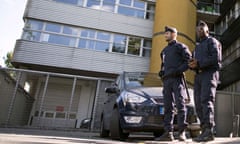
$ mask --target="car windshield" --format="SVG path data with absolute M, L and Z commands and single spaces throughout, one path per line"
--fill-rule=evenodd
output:
M 126 88 L 130 88 L 145 87 L 160 87 L 162 86 L 162 82 L 158 75 L 159 74 L 154 73 L 140 72 L 125 72 L 124 75 L 124 83 Z

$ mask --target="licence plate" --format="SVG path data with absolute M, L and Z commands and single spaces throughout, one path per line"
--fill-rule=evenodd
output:
M 162 116 L 164 113 L 164 107 L 162 106 L 160 106 L 159 111 Z

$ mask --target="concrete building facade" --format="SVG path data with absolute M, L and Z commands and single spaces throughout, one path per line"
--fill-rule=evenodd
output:
M 104 88 L 112 83 L 116 76 L 123 71 L 131 71 L 158 72 L 160 67 L 160 52 L 166 44 L 163 35 L 164 26 L 169 25 L 177 28 L 179 32 L 178 40 L 188 45 L 191 50 L 195 47 L 196 40 L 196 34 L 195 30 L 197 21 L 202 20 L 206 21 L 210 28 L 210 33 L 215 36 L 223 43 L 224 63 L 222 74 L 222 82 L 220 88 L 232 90 L 235 85 L 238 85 L 239 75 L 232 74 L 238 70 L 239 58 L 239 32 L 237 32 L 239 13 L 239 0 L 231 0 L 231 3 L 219 0 L 186 0 L 182 1 L 170 0 L 28 0 L 23 18 L 25 24 L 23 30 L 22 37 L 16 41 L 12 63 L 17 68 L 70 75 L 81 76 L 81 80 L 77 79 L 74 83 L 74 79 L 68 80 L 55 77 L 49 80 L 46 77 L 42 78 L 34 78 L 25 74 L 23 81 L 29 82 L 31 95 L 36 99 L 31 114 L 31 125 L 40 126 L 39 120 L 44 117 L 46 126 L 62 126 L 61 120 L 52 122 L 51 119 L 63 118 L 70 118 L 64 114 L 56 116 L 59 111 L 64 113 L 67 107 L 64 103 L 64 97 L 73 91 L 72 85 L 74 85 L 74 96 L 71 103 L 72 116 L 74 121 L 66 125 L 72 128 L 80 128 L 80 121 L 87 117 L 93 118 L 94 128 L 98 128 L 100 119 L 101 107 L 105 98 Z M 193 82 L 193 73 L 188 70 L 187 75 L 188 81 Z M 45 94 L 45 99 L 42 101 L 38 98 Z M 231 75 L 228 80 L 223 78 L 229 75 Z M 46 85 L 47 91 L 44 91 Z

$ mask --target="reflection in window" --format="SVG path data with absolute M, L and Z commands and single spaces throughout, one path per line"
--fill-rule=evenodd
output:
M 141 39 L 139 38 L 130 37 L 128 43 L 128 54 L 139 55 L 140 53 L 141 43 Z
M 43 22 L 32 20 L 28 20 L 26 24 L 25 28 L 33 30 L 42 30 L 43 24 Z
M 142 56 L 145 57 L 150 57 L 151 55 L 151 50 L 152 44 L 151 40 L 144 40 L 143 45 L 143 51 Z
M 91 30 L 82 30 L 81 33 L 81 37 L 91 38 L 95 38 L 95 31 Z
M 90 7 L 94 9 L 100 9 L 100 0 L 88 0 L 87 3 L 87 7 Z
M 110 34 L 108 33 L 102 32 L 98 32 L 97 35 L 97 39 L 102 40 L 104 40 L 109 41 L 110 37 Z
M 127 40 L 126 36 L 120 35 L 114 35 L 113 44 L 112 48 L 112 52 L 114 52 L 125 53 L 126 43 L 126 38 Z
M 39 41 L 40 39 L 40 32 L 28 31 L 24 31 L 23 34 L 23 39 L 28 40 L 35 41 Z
M 127 7 L 125 7 L 119 6 L 118 9 L 118 13 L 129 16 L 132 16 L 140 18 L 144 18 L 144 10 L 139 10 Z
M 138 0 L 134 0 L 133 5 L 134 7 L 144 9 L 145 7 L 145 2 Z
M 64 34 L 75 35 L 75 36 L 78 35 L 78 31 L 80 31 L 78 29 L 67 26 L 64 26 L 63 31 Z
M 115 2 L 115 0 L 103 0 L 103 2 L 102 9 L 109 12 L 114 12 Z
M 55 1 L 64 3 L 73 4 L 78 4 L 78 0 L 53 0 Z
M 94 49 L 95 43 L 93 40 L 81 39 L 79 41 L 78 48 L 85 48 L 90 49 Z
M 67 46 L 74 47 L 76 42 L 76 38 L 75 38 L 64 36 L 52 34 L 43 34 L 43 38 L 42 41 L 54 44 L 58 44 Z
M 47 22 L 45 30 L 47 31 L 59 33 L 61 29 L 61 25 L 58 24 L 48 23 Z
M 101 51 L 105 51 L 108 52 L 109 48 L 109 43 L 105 42 L 103 42 L 97 41 L 96 43 L 95 50 Z
M 148 3 L 147 7 L 146 18 L 146 19 L 153 20 L 154 20 L 155 12 L 155 5 L 152 3 Z
M 131 6 L 131 0 L 119 0 L 119 3 L 125 5 Z
M 110 12 L 115 12 L 115 11 L 120 14 L 125 14 L 123 15 L 131 16 L 139 18 L 144 18 L 148 19 L 153 20 L 154 16 L 155 4 L 155 2 L 146 1 L 140 0 L 54 0 L 55 1 L 64 3 L 71 4 L 79 6 L 85 6 L 85 1 L 86 1 L 86 7 L 90 7 L 89 8 L 102 10 Z

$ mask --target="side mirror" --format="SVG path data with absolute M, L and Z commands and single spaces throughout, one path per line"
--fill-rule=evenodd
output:
M 121 91 L 116 87 L 107 87 L 109 88 L 105 88 L 105 92 L 108 93 L 119 93 Z

